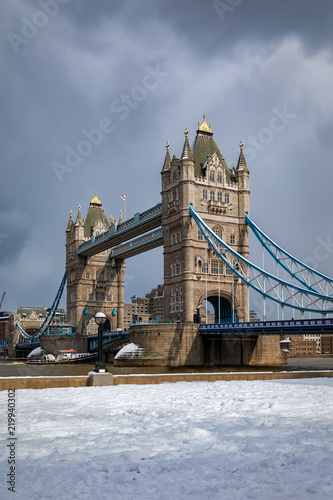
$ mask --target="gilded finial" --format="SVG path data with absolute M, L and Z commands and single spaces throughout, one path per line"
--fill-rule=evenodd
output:
M 189 133 L 188 128 L 189 127 L 186 127 L 185 134 L 185 136 L 188 136 Z
M 198 130 L 204 131 L 207 132 L 212 133 L 211 129 L 211 125 L 207 125 L 206 120 L 206 114 L 204 114 L 203 117 L 203 121 L 200 125 L 200 122 L 198 122 Z
M 168 151 L 170 147 L 169 141 L 167 141 L 166 144 L 166 146 L 165 146 Z
M 240 145 L 241 150 L 243 150 L 244 146 L 243 140 L 241 140 Z
M 73 214 L 73 213 L 74 212 L 70 209 L 69 213 L 70 217 L 71 219 Z
M 95 197 L 93 198 L 91 198 L 91 204 L 100 205 L 102 205 L 101 202 L 100 198 L 99 200 L 97 196 L 97 191 L 95 191 Z

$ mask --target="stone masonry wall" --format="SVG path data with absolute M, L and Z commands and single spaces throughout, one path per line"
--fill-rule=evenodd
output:
M 149 324 L 135 325 L 130 327 L 130 341 L 143 348 L 164 356 L 161 365 L 170 366 L 199 366 L 203 364 L 203 357 L 202 340 L 198 333 L 198 325 L 194 324 L 182 324 L 177 323 L 173 324 Z

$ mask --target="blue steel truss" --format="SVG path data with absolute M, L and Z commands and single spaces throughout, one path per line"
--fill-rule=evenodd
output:
M 196 212 L 190 203 L 190 213 L 208 243 L 215 253 L 237 277 L 265 298 L 267 298 L 281 305 L 304 312 L 305 311 L 324 314 L 333 313 L 333 297 L 309 288 L 309 287 L 304 288 L 297 284 L 290 283 L 262 269 L 245 258 L 233 249 L 214 233 Z
M 58 308 L 59 304 L 65 285 L 67 276 L 65 272 L 63 277 L 59 288 L 53 303 L 44 321 L 38 331 L 31 335 L 27 334 L 18 322 L 16 324 L 21 336 L 27 340 L 30 340 L 31 342 L 35 341 L 44 333 L 46 329 L 50 324 Z
M 329 296 L 333 295 L 333 280 L 312 268 L 293 256 L 277 244 L 268 236 L 252 221 L 250 217 L 246 213 L 246 222 L 252 231 L 265 249 L 282 268 L 286 271 L 294 278 L 307 288 Z

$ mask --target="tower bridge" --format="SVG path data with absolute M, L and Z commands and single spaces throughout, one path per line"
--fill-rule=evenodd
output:
M 107 219 L 97 194 L 91 200 L 86 219 L 82 218 L 80 205 L 74 221 L 71 212 L 66 232 L 67 320 L 77 335 L 87 336 L 89 322 L 100 309 L 107 315 L 107 330 L 124 329 L 124 280 L 126 259 L 159 246 L 163 246 L 165 323 L 156 325 L 137 325 L 130 328 L 129 339 L 142 347 L 164 356 L 165 364 L 176 366 L 214 362 L 218 364 L 279 364 L 283 363 L 279 343 L 282 325 L 275 329 L 266 322 L 261 328 L 249 323 L 249 290 L 253 289 L 262 297 L 265 311 L 265 300 L 272 300 L 280 306 L 282 318 L 284 309 L 300 312 L 302 319 L 305 311 L 325 315 L 333 313 L 333 280 L 310 268 L 275 244 L 249 217 L 249 174 L 242 143 L 235 167 L 229 168 L 213 137 L 213 132 L 205 117 L 198 127 L 192 148 L 189 141 L 189 132 L 186 128 L 183 148 L 180 157 L 170 155 L 170 145 L 167 141 L 164 162 L 161 171 L 161 202 L 126 221 Z M 249 261 L 249 230 L 255 234 L 264 249 L 289 276 L 289 280 L 274 275 Z M 206 300 L 214 309 L 215 325 L 199 325 L 200 307 Z M 237 339 L 238 349 L 232 348 L 227 336 Z M 315 321 L 308 328 L 319 328 Z

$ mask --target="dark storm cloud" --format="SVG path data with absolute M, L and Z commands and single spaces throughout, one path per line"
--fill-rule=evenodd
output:
M 327 203 L 333 179 L 330 167 L 332 155 L 332 26 L 333 6 L 330 1 L 252 1 L 229 0 L 219 2 L 185 1 L 104 1 L 72 0 L 60 2 L 5 0 L 1 4 L 1 39 L 0 109 L 1 173 L 0 198 L 0 293 L 6 289 L 7 307 L 15 309 L 18 302 L 32 305 L 51 304 L 63 273 L 65 263 L 64 244 L 69 208 L 76 214 L 78 202 L 85 214 L 96 189 L 107 214 L 117 219 L 120 209 L 125 209 L 119 194 L 127 194 L 127 215 L 149 208 L 160 200 L 160 172 L 164 157 L 166 140 L 170 140 L 172 153 L 181 154 L 186 125 L 193 141 L 197 124 L 205 111 L 215 138 L 230 166 L 237 162 L 240 139 L 245 140 L 251 175 L 251 210 L 266 230 L 301 257 L 312 256 L 319 237 L 328 238 Z M 162 251 L 158 249 L 151 254 L 127 261 L 127 296 L 143 294 L 162 281 Z M 52 166 L 56 162 L 65 164 L 69 149 L 77 151 L 86 131 L 96 130 L 106 118 L 115 126 L 110 133 L 104 133 L 100 141 L 59 179 Z M 147 68 L 165 74 L 154 88 L 146 89 Z M 288 122 L 272 125 L 276 111 L 282 115 L 294 115 Z M 331 257 L 319 264 L 331 275 Z

